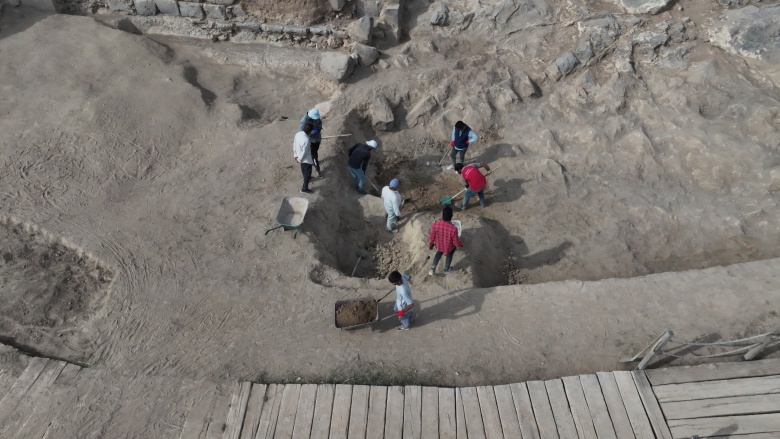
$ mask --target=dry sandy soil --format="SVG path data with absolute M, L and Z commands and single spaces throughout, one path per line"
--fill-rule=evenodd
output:
M 559 82 L 538 80 L 540 96 L 522 98 L 505 91 L 524 71 L 537 80 L 547 64 L 576 39 L 572 26 L 546 27 L 499 38 L 492 27 L 444 36 L 419 27 L 410 29 L 412 40 L 386 52 L 389 69 L 361 69 L 342 87 L 317 77 L 241 62 L 242 47 L 127 34 L 84 17 L 50 16 L 24 9 L 10 9 L 0 23 L 0 213 L 54 241 L 66 239 L 69 251 L 108 273 L 79 276 L 84 281 L 64 288 L 44 266 L 38 271 L 22 240 L 8 246 L 0 274 L 17 276 L 2 298 L 23 298 L 45 281 L 52 293 L 34 311 L 84 295 L 92 301 L 53 324 L 57 337 L 27 337 L 39 322 L 3 307 L 3 317 L 16 325 L 1 338 L 24 349 L 125 374 L 235 380 L 341 380 L 368 370 L 444 385 L 511 382 L 620 368 L 619 358 L 635 353 L 668 327 L 687 340 L 703 336 L 729 338 L 760 333 L 775 326 L 780 264 L 778 190 L 779 107 L 776 66 L 727 54 L 702 42 L 694 42 L 683 61 L 660 65 L 661 52 L 635 59 L 636 75 L 616 73 L 616 54 Z M 455 174 L 437 165 L 446 148 L 449 125 L 462 117 L 482 135 L 469 158 L 501 166 L 490 178 L 489 207 L 455 214 L 464 224 L 465 249 L 457 253 L 453 275 L 429 277 L 425 233 L 440 211 L 439 198 L 461 190 Z M 352 138 L 323 141 L 324 179 L 317 179 L 301 233 L 264 232 L 271 227 L 283 196 L 297 195 L 301 176 L 292 158 L 291 143 L 302 113 L 322 102 L 326 134 L 351 132 Z M 393 268 L 409 271 L 419 314 L 413 330 L 396 333 L 393 319 L 352 332 L 334 329 L 334 302 L 345 298 L 380 297 L 391 287 L 384 277 Z M 376 197 L 356 195 L 344 168 L 346 148 L 371 137 L 381 142 L 368 174 L 380 186 L 397 176 L 409 204 L 399 235 L 386 235 Z M 397 120 L 393 132 L 374 131 L 368 112 L 378 95 L 390 101 Z M 350 278 L 359 249 L 372 254 Z M 418 103 L 432 97 L 432 108 L 414 119 Z M 380 317 L 390 313 L 391 300 L 380 302 Z M 663 18 L 681 21 L 681 12 L 672 9 Z M 656 26 L 656 16 L 642 26 Z

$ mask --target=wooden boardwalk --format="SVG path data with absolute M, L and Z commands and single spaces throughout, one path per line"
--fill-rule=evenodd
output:
M 257 439 L 264 438 L 372 438 L 587 439 L 686 439 L 694 437 L 780 438 L 780 359 L 628 372 L 609 372 L 503 385 L 454 388 L 346 385 L 228 383 L 224 385 L 159 377 L 123 377 L 42 358 L 31 358 L 26 369 L 17 377 L 0 368 L 0 438 L 43 438 L 120 437 Z

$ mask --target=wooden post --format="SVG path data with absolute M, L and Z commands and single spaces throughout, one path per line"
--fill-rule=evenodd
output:
M 768 345 L 780 338 L 780 325 L 774 329 L 772 333 L 767 334 L 764 338 L 761 343 L 755 344 L 743 357 L 744 360 L 748 361 L 752 360 L 759 355 L 761 351 L 765 349 Z

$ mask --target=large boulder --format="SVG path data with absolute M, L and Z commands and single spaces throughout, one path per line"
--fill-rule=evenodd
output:
M 349 25 L 347 30 L 350 37 L 358 43 L 366 44 L 370 44 L 372 40 L 373 18 L 368 16 L 364 16 L 357 20 L 356 20 Z
M 709 33 L 711 44 L 728 52 L 746 57 L 760 60 L 774 64 L 780 64 L 780 4 L 761 8 L 749 6 L 740 9 L 728 10 L 710 26 Z
M 330 77 L 338 81 L 343 80 L 351 74 L 355 65 L 355 59 L 347 55 L 332 52 L 323 54 L 320 61 L 320 69 Z
M 157 8 L 155 4 L 154 0 L 134 0 L 135 9 L 137 14 L 143 16 L 152 16 L 157 14 Z
M 369 107 L 369 115 L 373 128 L 379 131 L 391 131 L 394 127 L 394 116 L 389 102 L 383 96 L 377 96 L 371 103 Z
M 353 46 L 352 51 L 353 53 L 357 54 L 359 64 L 366 66 L 372 65 L 378 59 L 380 55 L 379 51 L 374 47 L 362 44 L 357 43 Z
M 227 18 L 225 6 L 221 5 L 204 3 L 202 6 L 207 18 L 218 19 L 225 19 Z
M 671 0 L 618 0 L 621 7 L 629 14 L 656 14 L 670 3 Z

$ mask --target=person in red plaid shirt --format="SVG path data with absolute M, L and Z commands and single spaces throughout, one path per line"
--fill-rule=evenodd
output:
M 456 226 L 451 223 L 453 212 L 450 207 L 444 207 L 442 214 L 442 219 L 433 223 L 430 230 L 428 245 L 429 249 L 433 249 L 435 244 L 437 251 L 433 260 L 432 266 L 428 273 L 429 276 L 433 275 L 442 255 L 446 254 L 444 274 L 452 272 L 450 265 L 456 248 L 464 246 L 459 238 Z

